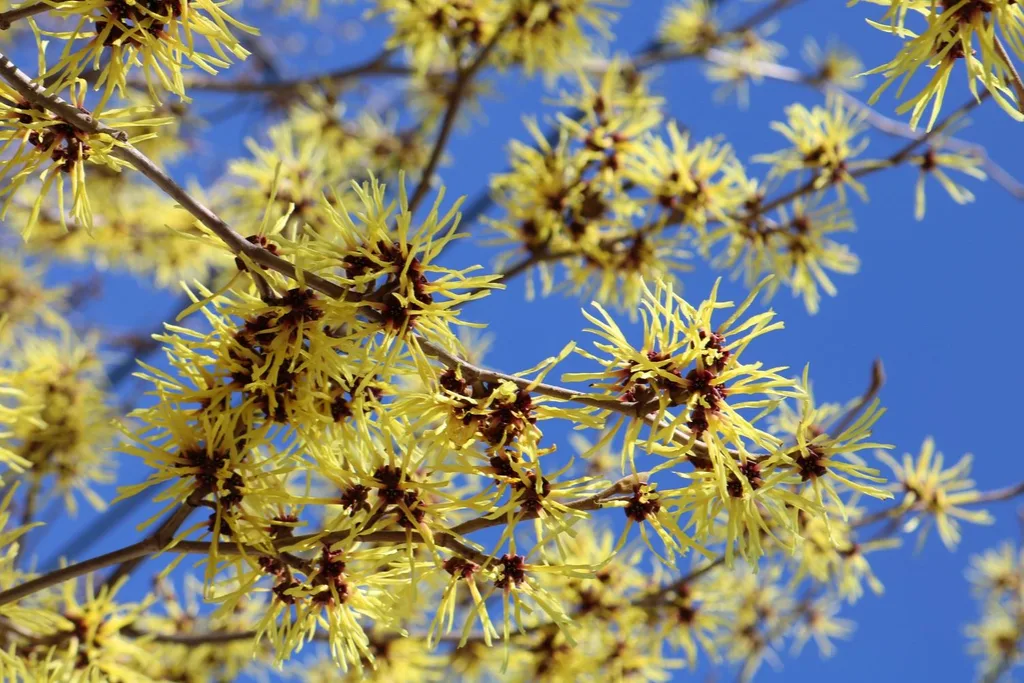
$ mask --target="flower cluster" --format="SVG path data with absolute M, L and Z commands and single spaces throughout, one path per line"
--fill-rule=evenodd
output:
M 134 413 L 125 450 L 153 467 L 151 478 L 123 495 L 168 483 L 157 497 L 170 505 L 209 509 L 208 519 L 191 529 L 208 543 L 204 580 L 222 618 L 245 613 L 254 592 L 263 608 L 251 630 L 278 664 L 312 637 L 328 641 L 337 667 L 398 667 L 391 643 L 416 618 L 400 605 L 437 600 L 425 648 L 404 666 L 436 667 L 431 649 L 460 627 L 456 663 L 479 647 L 504 641 L 497 658 L 481 654 L 476 665 L 533 675 L 582 665 L 572 648 L 616 652 L 599 666 L 654 673 L 680 665 L 639 635 L 666 623 L 642 617 L 653 605 L 632 561 L 617 560 L 634 530 L 667 568 L 692 551 L 710 563 L 717 545 L 730 566 L 736 553 L 751 561 L 801 550 L 796 568 L 851 599 L 876 581 L 853 538 L 851 496 L 887 497 L 873 471 L 857 459 L 880 412 L 873 406 L 851 424 L 830 431 L 834 410 L 814 407 L 807 387 L 745 358 L 754 339 L 781 327 L 769 312 L 743 318 L 758 291 L 737 307 L 713 295 L 694 308 L 662 281 L 640 290 L 645 342 L 636 348 L 603 308 L 589 318 L 602 338 L 597 353 L 579 352 L 600 369 L 564 378 L 590 382 L 591 390 L 579 394 L 543 383 L 574 346 L 524 372 L 504 376 L 463 360 L 469 353 L 451 330 L 461 303 L 488 289 L 493 278 L 439 267 L 435 256 L 454 235 L 456 215 L 440 213 L 440 201 L 417 223 L 400 192 L 396 205 L 377 182 L 351 188 L 362 206 L 354 213 L 340 197 L 321 201 L 326 230 L 304 224 L 292 240 L 280 228 L 295 217 L 266 218 L 254 242 L 297 264 L 300 285 L 314 276 L 342 284 L 344 295 L 332 296 L 291 283 L 242 256 L 230 291 L 216 293 L 197 286 L 189 312 L 202 311 L 206 328 L 170 326 L 161 338 L 171 369 L 146 368 L 156 402 Z M 554 419 L 604 432 L 588 453 L 620 441 L 625 477 L 609 486 L 599 471 L 579 475 L 544 465 L 552 451 L 541 426 Z M 764 611 L 755 610 L 743 630 L 732 630 L 722 608 L 712 609 L 676 642 L 692 659 L 718 639 L 734 661 L 754 661 L 766 653 Z M 590 536 L 589 511 L 599 507 L 619 509 L 627 524 L 621 535 Z M 813 619 L 801 619 L 803 638 L 836 635 L 831 608 L 823 606 Z M 759 423 L 787 397 L 801 400 L 798 409 L 782 408 L 776 422 L 792 436 L 791 444 Z M 496 540 L 476 540 L 476 531 L 503 526 Z M 592 632 L 572 627 L 582 615 L 595 620 Z M 660 463 L 644 474 L 636 470 L 649 456 Z M 781 606 L 780 596 L 748 589 Z M 731 308 L 724 321 L 711 320 L 716 311 Z M 515 629 L 537 634 L 522 641 Z M 734 610 L 753 609 L 737 599 Z
M 972 557 L 968 575 L 975 596 L 979 603 L 981 614 L 980 621 L 966 629 L 970 642 L 969 650 L 979 658 L 979 675 L 988 680 L 996 680 L 1019 664 L 1021 647 L 1024 642 L 1024 554 L 1010 543 L 1005 543 L 998 547 Z
M 593 53 L 595 39 L 610 36 L 609 25 L 615 16 L 609 9 L 617 4 L 608 0 L 486 0 L 482 2 L 446 2 L 442 0 L 376 0 L 373 13 L 386 15 L 394 28 L 388 46 L 405 48 L 415 69 L 422 73 L 432 69 L 459 66 L 493 46 L 498 63 L 506 66 L 520 65 L 529 72 L 539 70 L 549 73 L 563 71 L 581 57 Z
M 751 178 L 728 144 L 717 138 L 694 140 L 671 122 L 658 134 L 660 100 L 648 94 L 644 80 L 635 73 L 612 64 L 598 84 L 583 77 L 578 94 L 565 95 L 562 102 L 584 112 L 579 121 L 560 115 L 558 137 L 550 143 L 533 122 L 527 122 L 536 146 L 511 143 L 512 169 L 494 179 L 491 192 L 506 214 L 489 222 L 497 234 L 492 243 L 518 245 L 519 249 L 502 254 L 497 266 L 508 265 L 518 252 L 522 260 L 506 267 L 514 271 L 527 267 L 539 274 L 541 293 L 563 288 L 635 312 L 644 281 L 678 282 L 694 252 L 743 277 L 751 288 L 768 273 L 777 276 L 764 291 L 770 295 L 783 284 L 803 298 L 809 311 L 818 311 L 822 291 L 833 296 L 837 291 L 830 274 L 853 274 L 860 262 L 836 237 L 855 228 L 846 205 L 845 186 L 864 192 L 855 178 L 852 161 L 864 148 L 862 117 L 845 108 L 839 98 L 809 110 L 797 104 L 789 110 L 789 123 L 775 125 L 795 146 L 754 159 L 772 164 L 769 181 L 791 177 L 800 184 L 806 172 L 811 172 L 810 197 L 795 196 L 791 209 L 779 205 L 777 219 L 769 218 L 761 183 Z
M 843 189 L 848 186 L 865 199 L 864 189 L 851 174 L 850 162 L 866 148 L 867 140 L 861 137 L 865 129 L 864 113 L 847 108 L 842 98 L 834 97 L 823 107 L 807 108 L 799 104 L 791 105 L 786 111 L 788 121 L 772 123 L 772 128 L 783 135 L 792 146 L 776 153 L 757 156 L 753 161 L 772 164 L 768 180 L 794 173 L 810 172 L 818 189 L 828 186 L 835 186 L 843 199 Z
M 65 188 L 69 184 L 71 202 L 70 217 L 87 229 L 92 228 L 92 212 L 86 187 L 87 168 L 96 169 L 96 173 L 118 173 L 126 163 L 113 152 L 122 143 L 107 132 L 93 133 L 77 127 L 74 121 L 68 121 L 29 101 L 7 83 L 0 81 L 0 145 L 5 153 L 0 159 L 0 217 L 5 215 L 18 198 L 18 190 L 29 183 L 34 200 L 25 204 L 31 208 L 22 228 L 23 234 L 30 234 L 39 220 L 44 201 L 53 190 L 60 210 L 52 219 L 65 225 Z M 107 126 L 142 129 L 140 133 L 126 138 L 128 143 L 137 142 L 153 135 L 147 128 L 160 125 L 165 120 L 146 116 L 153 108 L 146 104 L 113 109 L 97 108 L 93 113 Z M 68 96 L 70 104 L 89 114 L 85 107 L 86 88 L 82 80 L 69 85 Z
M 714 95 L 721 100 L 735 93 L 741 107 L 746 107 L 749 103 L 751 84 L 762 82 L 761 65 L 774 65 L 786 52 L 785 47 L 767 38 L 775 29 L 774 24 L 731 30 L 722 27 L 716 13 L 716 3 L 708 0 L 686 0 L 670 5 L 666 11 L 659 30 L 660 48 L 682 56 L 703 56 L 714 50 L 715 58 L 705 69 L 709 81 L 721 83 Z
M 113 473 L 107 452 L 111 445 L 114 432 L 111 423 L 113 413 L 106 396 L 104 375 L 92 344 L 79 342 L 69 336 L 60 341 L 43 337 L 29 338 L 9 353 L 0 374 L 0 415 L 5 415 L 5 428 L 0 434 L 0 453 L 8 452 L 13 465 L 25 471 L 34 491 L 51 490 L 61 495 L 68 510 L 73 514 L 77 506 L 75 493 L 82 495 L 93 507 L 102 508 L 106 504 L 92 487 L 114 481 Z
M 51 30 L 34 27 L 39 34 L 63 42 L 58 62 L 48 70 L 46 75 L 66 83 L 75 82 L 91 64 L 104 64 L 95 77 L 95 88 L 103 91 L 100 109 L 113 94 L 124 96 L 128 87 L 127 78 L 134 67 L 141 66 L 150 93 L 157 99 L 162 92 L 170 92 L 185 99 L 186 86 L 183 76 L 183 63 L 187 62 L 210 74 L 229 66 L 234 59 L 244 59 L 249 53 L 240 43 L 233 31 L 256 33 L 254 29 L 233 18 L 224 8 L 225 3 L 216 3 L 211 0 L 160 0 L 143 4 L 122 0 L 112 3 L 97 1 L 86 2 L 50 0 L 52 14 L 65 20 L 70 29 Z
M 227 680 L 276 670 L 303 680 L 657 681 L 705 661 L 727 663 L 747 681 L 785 645 L 797 653 L 812 640 L 826 657 L 855 627 L 840 610 L 882 587 L 872 559 L 933 526 L 950 550 L 960 541 L 961 524 L 993 521 L 980 504 L 1019 495 L 1024 486 L 982 493 L 969 478 L 970 456 L 947 468 L 929 438 L 918 456 L 896 461 L 872 435 L 882 418 L 880 365 L 867 392 L 843 405 L 816 402 L 809 376 L 757 358 L 783 322 L 756 303 L 786 287 L 813 313 L 860 264 L 843 240 L 855 228 L 847 195 L 866 197 L 865 175 L 904 164 L 917 171 L 915 214 L 923 218 L 929 177 L 961 204 L 974 197 L 955 177 L 1000 176 L 981 149 L 951 138 L 952 120 L 925 136 L 903 130 L 849 95 L 864 67 L 843 47 L 805 45 L 805 71 L 783 66 L 771 16 L 791 3 L 768 3 L 731 29 L 710 0 L 672 2 L 653 42 L 630 60 L 603 57 L 619 0 L 370 0 L 367 15 L 388 23 L 390 35 L 381 54 L 354 68 L 306 77 L 214 84 L 184 78 L 191 67 L 212 75 L 248 54 L 238 35 L 252 32 L 229 3 L 210 0 L 45 0 L 16 13 L 36 35 L 41 74 L 35 81 L 0 63 L 0 202 L 29 259 L 0 258 L 0 673 L 12 680 L 121 682 Z M 1024 91 L 1011 59 L 1024 56 L 1024 12 L 1014 0 L 868 0 L 888 7 L 884 29 L 906 41 L 904 52 L 882 69 L 888 84 L 929 64 L 936 78 L 907 108 L 915 126 L 933 98 L 932 124 L 955 61 L 1013 114 Z M 510 169 L 496 175 L 473 210 L 503 249 L 494 272 L 455 259 L 467 222 L 438 181 L 450 136 L 493 88 L 480 75 L 513 70 L 546 76 L 555 107 L 551 132 L 527 118 L 528 141 L 509 145 Z M 104 366 L 106 346 L 80 328 L 94 322 L 73 288 L 47 289 L 43 269 L 59 258 L 128 271 L 188 296 L 183 311 L 151 337 L 162 358 L 137 359 L 144 392 L 118 418 Z M 669 115 L 647 69 L 683 58 L 703 59 L 707 78 L 745 105 L 751 84 L 775 77 L 820 89 L 824 103 L 791 105 L 772 127 L 786 143 L 746 162 L 723 136 L 700 137 Z M 63 569 L 39 571 L 26 549 L 41 503 L 56 495 L 70 514 L 83 498 L 99 510 L 120 455 L 147 468 L 144 481 L 120 486 L 117 499 L 155 503 L 142 540 Z M 470 334 L 478 303 L 526 272 L 529 296 L 560 290 L 588 298 L 586 347 L 571 340 L 507 373 L 485 362 L 489 339 Z M 180 188 L 159 167 L 183 158 L 194 117 L 186 95 L 191 85 L 266 98 L 273 117 L 210 188 Z M 988 677 L 1016 664 L 1022 636 L 1022 555 L 1009 546 L 975 560 L 971 575 L 984 615 L 968 632 Z M 717 280 L 706 297 L 683 298 L 682 280 L 697 258 L 745 282 L 736 302 Z M 393 106 L 372 112 L 353 82 L 367 75 L 400 77 Z M 914 138 L 887 158 L 867 158 L 868 126 Z M 147 586 L 130 595 L 125 588 L 143 560 L 164 563 Z M 284 0 L 280 8 L 319 13 L 318 1 Z M 560 453 L 566 430 L 576 453 Z
M 945 469 L 943 455 L 935 450 L 935 442 L 929 437 L 924 443 L 916 460 L 909 454 L 904 454 L 902 464 L 885 453 L 880 451 L 877 456 L 888 464 L 894 472 L 895 481 L 892 487 L 894 491 L 904 493 L 899 507 L 909 516 L 905 529 L 911 531 L 920 528 L 918 544 L 923 543 L 930 528 L 935 526 L 944 545 L 952 550 L 960 541 L 959 520 L 977 524 L 991 524 L 994 520 L 986 510 L 969 510 L 964 506 L 979 502 L 979 493 L 969 476 L 972 460 L 972 455 L 965 455 L 952 467 Z
M 45 287 L 42 281 L 42 269 L 38 267 L 27 267 L 16 259 L 0 257 L 0 325 L 0 350 L 9 347 L 19 334 L 42 327 L 53 329 L 67 329 L 63 314 L 68 302 L 69 294 L 67 288 L 53 289 Z
M 807 529 L 800 517 L 820 517 L 828 526 L 830 506 L 839 510 L 840 518 L 847 519 L 840 490 L 884 498 L 892 495 L 870 483 L 883 481 L 854 454 L 874 445 L 865 441 L 880 413 L 873 405 L 859 420 L 830 435 L 825 413 L 815 407 L 804 387 L 780 374 L 785 368 L 764 369 L 760 363 L 746 363 L 741 356 L 754 339 L 781 327 L 769 312 L 742 319 L 757 290 L 724 321 L 713 326 L 712 312 L 734 304 L 717 300 L 716 291 L 696 309 L 662 283 L 654 291 L 646 290 L 643 302 L 644 338 L 641 346 L 632 345 L 612 319 L 599 307 L 600 318 L 587 314 L 601 340 L 594 345 L 604 355 L 582 354 L 604 366 L 603 372 L 569 374 L 568 380 L 587 381 L 608 399 L 629 405 L 608 433 L 624 430 L 623 464 L 636 472 L 636 448 L 669 459 L 653 471 L 687 462 L 696 471 L 679 474 L 690 482 L 684 489 L 656 492 L 650 487 L 639 487 L 624 510 L 631 520 L 655 526 L 671 554 L 724 537 L 729 562 L 735 549 L 753 562 L 764 553 L 761 534 L 768 532 L 773 540 L 791 548 Z M 801 409 L 791 421 L 792 447 L 756 423 L 787 397 L 801 399 Z M 645 440 L 641 434 L 645 427 L 651 435 Z M 692 537 L 680 531 L 693 528 Z
M 933 71 L 924 89 L 899 106 L 898 113 L 911 112 L 911 126 L 915 127 L 932 104 L 927 126 L 929 131 L 937 120 L 950 79 L 960 63 L 964 64 L 971 92 L 977 97 L 979 81 L 1001 108 L 1017 121 L 1024 121 L 1023 107 L 1024 87 L 1013 60 L 1024 60 L 1024 9 L 1014 0 L 864 0 L 870 3 L 887 6 L 883 22 L 870 21 L 871 25 L 905 41 L 898 54 L 889 62 L 872 70 L 867 74 L 881 74 L 886 78 L 872 96 L 872 103 L 893 83 L 900 80 L 899 95 L 923 65 Z

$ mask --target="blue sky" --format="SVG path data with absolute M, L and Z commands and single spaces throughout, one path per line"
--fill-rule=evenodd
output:
M 1024 327 L 1020 317 L 1024 245 L 1024 204 L 992 183 L 969 183 L 978 200 L 967 207 L 956 205 L 934 185 L 929 185 L 928 214 L 923 222 L 913 220 L 914 169 L 898 169 L 869 178 L 870 202 L 851 201 L 859 230 L 848 241 L 863 263 L 859 275 L 836 278 L 840 296 L 823 301 L 820 314 L 809 316 L 800 302 L 781 291 L 771 304 L 787 328 L 761 339 L 750 350 L 769 365 L 788 365 L 796 371 L 808 363 L 819 400 L 846 400 L 863 391 L 873 358 L 882 358 L 889 379 L 881 395 L 888 412 L 876 428 L 878 440 L 895 444 L 894 455 L 917 451 L 926 436 L 932 435 L 949 460 L 975 453 L 974 476 L 983 490 L 1024 480 L 1024 464 L 1013 425 L 1019 424 L 1024 369 L 1015 352 Z M 910 544 L 902 550 L 873 556 L 873 566 L 887 588 L 883 598 L 868 597 L 842 614 L 858 623 L 856 634 L 824 662 L 810 646 L 798 659 L 783 653 L 784 671 L 763 670 L 760 680 L 811 681 L 970 680 L 975 666 L 965 653 L 964 624 L 976 616 L 963 574 L 970 554 L 1018 535 L 1015 503 L 992 505 L 996 525 L 970 528 L 956 553 L 947 552 L 934 536 L 917 555 Z M 717 103 L 697 61 L 660 69 L 655 88 L 668 99 L 668 111 L 698 136 L 724 135 L 743 159 L 782 147 L 784 140 L 767 127 L 791 102 L 819 103 L 818 93 L 789 84 L 768 82 L 753 89 L 751 107 L 741 111 L 733 101 Z M 496 338 L 488 363 L 508 372 L 530 366 L 575 339 L 586 343 L 580 300 L 556 296 L 526 305 L 522 280 L 484 302 L 467 306 L 465 318 L 488 323 Z M 499 79 L 499 98 L 484 102 L 485 120 L 475 119 L 472 131 L 457 133 L 449 146 L 450 163 L 440 171 L 450 195 L 476 195 L 490 175 L 505 168 L 507 140 L 525 136 L 521 116 L 548 111 L 541 83 L 513 73 Z M 312 27 L 293 19 L 277 22 L 272 34 L 290 48 L 278 57 L 287 77 L 353 63 L 375 51 L 384 32 L 379 21 L 360 27 L 357 8 L 347 4 L 328 8 L 327 19 Z M 899 43 L 864 23 L 881 12 L 870 3 L 848 8 L 843 0 L 806 0 L 783 14 L 774 38 L 789 48 L 784 63 L 801 67 L 800 47 L 807 36 L 823 43 L 832 37 L 855 49 L 868 67 L 890 59 Z M 172 297 L 119 276 L 109 276 L 104 299 L 86 310 L 88 322 L 122 331 L 147 330 L 172 307 Z M 242 153 L 241 138 L 258 134 L 255 114 L 244 111 L 217 124 L 206 133 L 207 144 L 176 169 L 177 176 L 209 182 L 221 173 L 227 160 Z M 990 103 L 972 114 L 973 125 L 960 135 L 984 145 L 1011 173 L 1024 178 L 1024 130 Z M 647 41 L 666 4 L 661 0 L 637 0 L 621 11 L 614 50 L 628 53 Z M 699 301 L 720 274 L 700 265 L 683 279 L 686 297 Z M 135 536 L 132 525 L 148 516 L 148 509 L 125 519 L 91 553 L 123 546 Z M 474 244 L 462 244 L 450 254 L 452 264 L 490 263 L 495 253 Z M 91 517 L 85 513 L 71 526 L 51 531 L 38 549 L 44 558 Z M 724 3 L 723 24 L 729 27 L 759 4 L 734 0 Z M 884 156 L 901 143 L 874 133 L 867 155 Z M 200 112 L 235 106 L 227 96 L 203 96 L 196 99 Z M 956 78 L 947 101 L 954 108 L 968 96 L 961 79 Z M 145 473 L 133 463 L 124 463 L 123 482 L 135 482 Z M 729 281 L 722 286 L 729 298 L 743 298 L 743 287 Z M 81 270 L 68 268 L 52 273 L 57 280 L 78 278 Z M 896 105 L 889 93 L 876 106 L 889 115 Z

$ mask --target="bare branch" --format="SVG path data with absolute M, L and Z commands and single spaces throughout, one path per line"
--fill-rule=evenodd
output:
M 52 6 L 42 2 L 24 4 L 20 7 L 2 12 L 0 12 L 0 31 L 8 30 L 15 21 L 42 13 L 52 9 Z
M 435 143 L 418 184 L 409 201 L 409 212 L 414 213 L 426 195 L 458 116 L 459 111 L 474 77 L 496 47 L 505 30 L 507 20 L 497 28 L 494 34 L 467 67 L 459 69 L 455 82 L 449 95 L 448 102 Z
M 847 430 L 856 420 L 861 413 L 874 399 L 878 395 L 886 380 L 884 369 L 881 359 L 877 359 L 872 363 L 871 376 L 868 388 L 838 423 L 830 427 L 830 431 L 837 436 Z
M 1010 82 L 1016 96 L 1018 111 L 1024 113 L 1024 83 L 1012 60 L 999 36 L 994 34 L 992 35 L 997 53 L 1004 64 L 1010 77 Z
M 306 77 L 269 81 L 209 79 L 195 79 L 185 82 L 185 90 L 224 93 L 247 94 L 265 94 L 284 95 L 293 94 L 305 87 L 332 85 L 359 78 L 370 76 L 407 76 L 414 72 L 410 67 L 388 62 L 395 52 L 392 50 L 386 50 L 367 60 L 329 72 Z M 141 89 L 149 87 L 143 82 L 130 81 L 129 85 Z
M 176 508 L 142 543 L 151 543 L 156 550 L 161 550 L 171 543 L 175 535 L 180 528 L 206 495 L 206 490 L 195 490 L 184 503 Z M 123 561 L 104 581 L 103 586 L 113 586 L 124 577 L 128 576 L 144 559 L 146 555 L 141 555 Z

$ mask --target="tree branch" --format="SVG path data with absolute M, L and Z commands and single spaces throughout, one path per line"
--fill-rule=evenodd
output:
M 106 126 L 84 111 L 55 95 L 47 95 L 42 88 L 13 64 L 7 57 L 0 53 L 0 76 L 29 101 L 52 112 L 77 129 L 87 133 L 109 135 L 120 142 L 112 151 L 113 155 L 129 163 L 197 219 L 226 244 L 233 253 L 247 256 L 258 264 L 266 266 L 293 279 L 299 278 L 294 264 L 247 240 L 234 230 L 215 213 L 193 197 L 145 155 L 128 143 L 126 133 Z M 347 298 L 348 290 L 313 273 L 303 272 L 302 276 L 308 286 L 336 298 Z
M 5 11 L 0 13 L 0 31 L 8 30 L 15 21 L 42 13 L 52 9 L 52 6 L 42 2 L 24 4 L 17 8 Z
M 494 34 L 467 67 L 459 69 L 456 77 L 436 140 L 417 186 L 409 202 L 409 213 L 414 213 L 425 197 L 452 131 L 469 86 L 476 74 L 496 47 L 505 30 L 507 18 L 498 27 Z
M 1017 107 L 1019 112 L 1024 113 L 1024 83 L 1011 58 L 1001 40 L 998 36 L 993 33 L 994 42 L 997 53 L 1004 64 L 1010 77 L 1011 84 L 1017 99 Z
M 116 564 L 121 563 L 103 583 L 108 586 L 130 573 L 146 556 L 162 552 L 197 554 L 209 554 L 213 547 L 213 542 L 183 540 L 168 548 L 174 535 L 200 501 L 202 492 L 196 491 L 185 503 L 174 511 L 160 527 L 144 540 L 126 547 L 46 574 L 4 591 L 0 592 L 0 606 L 14 602 L 45 589 Z M 433 539 L 435 544 L 448 549 L 483 566 L 493 563 L 494 559 L 466 545 L 461 538 L 470 533 L 506 523 L 502 518 L 480 517 L 453 527 L 450 531 L 437 533 Z M 618 494 L 628 492 L 635 481 L 646 481 L 647 473 L 627 476 L 600 492 L 569 504 L 570 508 L 580 511 L 598 510 Z M 309 534 L 276 540 L 276 549 L 290 548 L 311 542 L 332 544 L 349 537 L 351 530 L 337 532 Z M 376 531 L 358 536 L 362 542 L 403 543 L 409 539 L 405 531 Z M 228 543 L 217 543 L 218 552 L 225 555 L 275 556 L 253 546 L 244 546 Z M 306 560 L 281 552 L 278 557 L 302 569 L 308 569 Z M 537 511 L 525 511 L 519 519 L 531 519 L 537 516 Z
M 854 423 L 861 413 L 876 397 L 885 383 L 886 377 L 881 359 L 877 359 L 872 363 L 871 376 L 869 386 L 858 400 L 834 426 L 830 427 L 829 431 L 835 436 L 842 434 Z
M 184 87 L 188 90 L 220 93 L 291 95 L 305 87 L 337 83 L 365 76 L 407 76 L 414 72 L 410 67 L 389 62 L 394 50 L 385 50 L 375 56 L 359 63 L 328 72 L 306 77 L 268 81 L 238 80 L 227 81 L 214 78 L 187 80 Z M 129 81 L 129 85 L 141 89 L 149 88 L 144 82 Z
M 206 490 L 195 490 L 186 501 L 172 512 L 143 542 L 149 542 L 158 550 L 162 550 L 173 541 L 174 536 L 206 495 Z M 145 554 L 124 560 L 104 581 L 102 585 L 110 587 L 116 585 L 118 581 L 127 576 L 144 560 Z
M 125 547 L 58 570 L 53 571 L 6 590 L 0 593 L 0 606 L 14 602 L 38 592 L 84 575 L 92 573 L 121 562 L 125 562 L 151 554 L 159 550 L 150 538 Z
M 1014 485 L 985 492 L 979 492 L 975 498 L 961 502 L 960 505 L 973 505 L 1010 500 L 1024 494 L 1024 481 Z M 920 505 L 919 501 L 908 507 L 901 504 L 894 505 L 865 516 L 850 524 L 852 528 L 860 528 L 912 511 L 918 510 Z

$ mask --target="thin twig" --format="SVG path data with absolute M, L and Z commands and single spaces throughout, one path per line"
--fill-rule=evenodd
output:
M 877 163 L 873 163 L 854 169 L 848 173 L 851 178 L 858 179 L 889 168 L 897 166 L 905 161 L 920 147 L 938 135 L 956 120 L 976 107 L 989 96 L 987 90 L 977 99 L 971 98 L 947 116 L 929 131 L 898 149 L 893 154 Z M 757 207 L 756 212 L 731 217 L 735 220 L 743 222 L 764 214 L 820 189 L 819 178 L 815 176 L 788 192 L 764 203 Z
M 876 397 L 885 383 L 886 377 L 881 359 L 876 359 L 872 365 L 869 386 L 858 400 L 846 413 L 836 425 L 830 427 L 830 431 L 833 435 L 837 436 L 843 433 L 854 423 L 861 413 Z
M 974 498 L 960 502 L 959 505 L 972 505 L 1004 501 L 1012 499 L 1024 494 L 1024 481 L 1014 485 L 979 493 Z M 891 506 L 862 517 L 851 524 L 851 528 L 861 528 L 893 517 L 908 512 L 917 510 L 923 501 L 918 501 L 909 506 L 902 503 Z
M 28 475 L 30 482 L 23 501 L 24 506 L 22 510 L 19 526 L 26 527 L 32 523 L 36 510 L 36 506 L 40 490 L 40 477 L 31 472 Z M 23 538 L 23 543 L 18 544 L 15 554 L 15 563 L 22 557 L 25 551 L 26 545 Z
M 647 403 L 627 402 L 611 396 L 604 396 L 539 382 L 525 378 L 479 367 L 457 356 L 441 346 L 425 339 L 419 339 L 418 342 L 423 350 L 449 368 L 458 368 L 466 379 L 490 382 L 510 382 L 523 389 L 556 399 L 620 413 L 643 420 L 652 428 L 662 428 L 666 423 L 659 424 L 655 421 L 658 409 L 658 400 Z M 682 427 L 676 427 L 672 439 L 682 445 L 691 444 L 689 459 L 696 465 L 710 456 L 707 444 L 699 439 L 693 439 L 689 431 Z M 730 456 L 739 457 L 737 453 L 729 451 Z
M 474 77 L 496 47 L 505 30 L 506 21 L 498 27 L 494 34 L 467 67 L 459 70 L 448 98 L 448 102 L 435 143 L 417 186 L 409 202 L 409 213 L 414 213 L 425 197 L 450 136 L 469 87 Z
M 847 91 L 829 83 L 820 73 L 806 73 L 794 68 L 769 62 L 751 59 L 717 49 L 710 49 L 703 55 L 711 63 L 729 66 L 741 66 L 758 75 L 770 79 L 813 88 L 825 94 L 832 94 L 841 98 L 861 115 L 870 126 L 888 135 L 917 140 L 927 134 L 918 131 L 901 121 L 885 116 Z M 944 136 L 935 142 L 937 147 L 971 155 L 978 159 L 990 178 L 1017 199 L 1024 199 L 1024 185 L 993 160 L 984 146 L 953 137 Z
M 727 34 L 741 34 L 753 29 L 769 21 L 781 12 L 804 0 L 775 0 L 775 1 L 752 14 L 746 19 L 728 31 Z
M 127 141 L 127 134 L 109 127 L 96 120 L 92 115 L 56 96 L 47 94 L 44 88 L 15 66 L 7 56 L 0 52 L 0 77 L 29 102 L 50 111 L 82 131 L 94 134 L 106 134 L 121 142 Z
M 673 582 L 662 587 L 639 599 L 636 604 L 640 606 L 659 606 L 663 604 L 666 597 L 672 593 L 677 593 L 703 576 L 725 563 L 725 555 L 720 555 L 713 560 L 704 564 Z
M 186 90 L 225 93 L 246 94 L 244 93 L 282 95 L 296 92 L 305 87 L 338 83 L 365 76 L 406 76 L 413 73 L 411 67 L 387 62 L 393 54 L 393 50 L 386 50 L 365 61 L 329 72 L 306 77 L 268 81 L 240 80 L 226 81 L 222 79 L 196 79 L 184 82 Z M 130 81 L 129 85 L 142 89 L 149 87 L 143 82 Z
M 180 528 L 206 495 L 206 491 L 198 490 L 192 493 L 185 502 L 172 511 L 168 516 L 144 541 L 151 543 L 156 550 L 161 550 L 171 543 L 175 535 Z M 146 556 L 142 555 L 125 560 L 119 564 L 103 582 L 103 586 L 113 586 L 124 577 L 128 576 L 143 560 Z
M 1018 112 L 1024 113 L 1024 83 L 1011 58 L 1001 40 L 997 35 L 993 34 L 994 42 L 997 53 L 1002 61 L 1003 61 L 1011 80 L 1011 84 L 1016 95 Z
M 51 5 L 41 2 L 26 4 L 20 7 L 2 12 L 0 12 L 0 31 L 8 30 L 15 21 L 48 11 L 53 8 Z
M 159 549 L 150 538 L 139 542 L 64 568 L 50 572 L 6 590 L 0 593 L 0 606 L 11 603 L 48 588 L 116 564 L 151 554 Z

